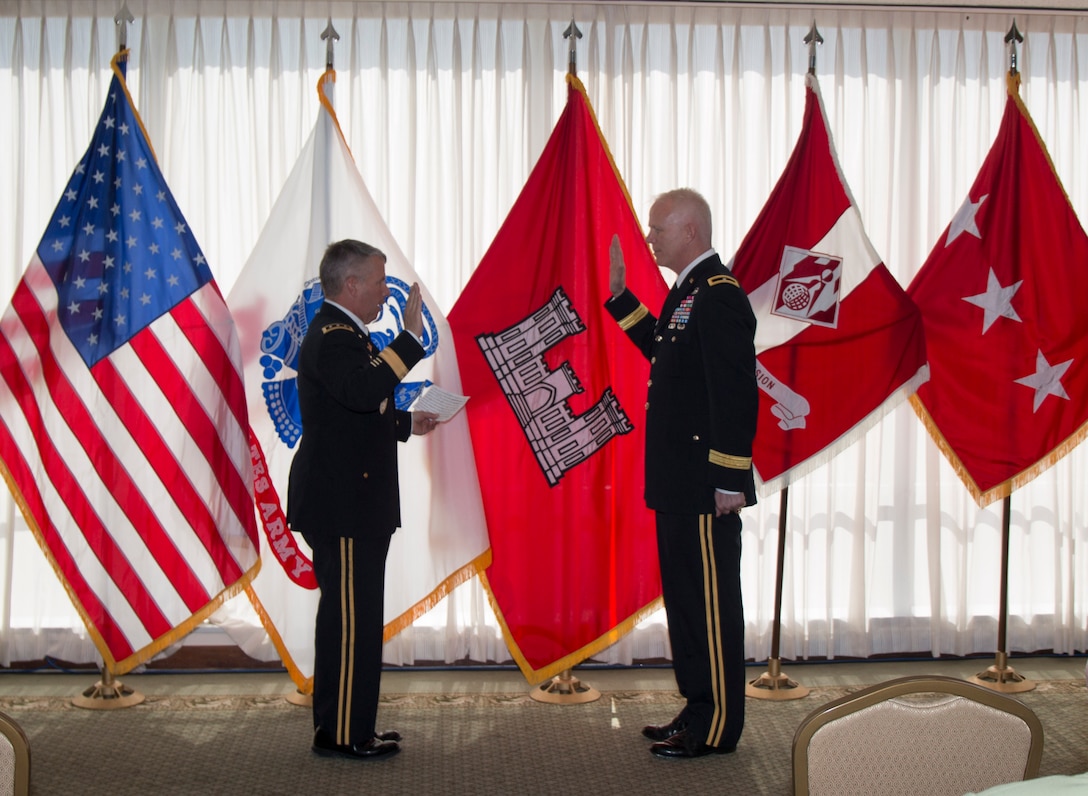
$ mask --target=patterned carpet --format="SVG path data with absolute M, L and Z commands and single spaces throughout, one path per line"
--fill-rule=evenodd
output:
M 75 709 L 66 698 L 0 698 L 0 709 L 20 723 L 30 739 L 32 752 L 32 794 L 165 794 L 453 794 L 534 796 L 538 794 L 664 794 L 685 793 L 788 794 L 791 788 L 790 753 L 794 729 L 808 712 L 852 689 L 816 687 L 806 699 L 779 702 L 748 698 L 746 731 L 736 754 L 680 761 L 652 758 L 639 731 L 644 724 L 666 721 L 679 710 L 679 697 L 665 692 L 606 692 L 598 702 L 579 705 L 542 704 L 525 695 L 390 695 L 382 698 L 379 725 L 403 733 L 402 753 L 391 759 L 364 762 L 316 757 L 309 752 L 310 712 L 276 697 L 149 697 L 143 704 L 113 712 Z M 1088 697 L 1083 680 L 1041 682 L 1035 690 L 1017 696 L 1041 718 L 1046 733 L 1041 775 L 1088 771 Z M 1000 754 L 1000 750 L 980 750 L 980 754 Z

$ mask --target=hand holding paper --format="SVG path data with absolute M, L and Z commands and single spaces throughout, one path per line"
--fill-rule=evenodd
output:
M 438 422 L 446 422 L 458 413 L 464 406 L 468 400 L 468 396 L 454 394 L 432 384 L 418 397 L 412 407 L 414 411 L 430 412 L 436 414 Z

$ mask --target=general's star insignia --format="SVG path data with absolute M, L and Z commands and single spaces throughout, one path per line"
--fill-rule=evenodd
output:
M 951 221 L 945 244 L 947 248 L 961 233 L 966 232 L 981 240 L 981 235 L 976 224 L 975 217 L 983 202 L 988 198 L 988 194 L 983 196 L 976 202 L 971 202 L 969 195 Z
M 1014 380 L 1018 383 L 1035 389 L 1033 412 L 1036 412 L 1047 396 L 1052 395 L 1069 400 L 1069 396 L 1061 383 L 1061 379 L 1072 363 L 1073 359 L 1051 366 L 1048 361 L 1040 349 L 1037 353 L 1036 373 Z
M 987 287 L 984 293 L 963 297 L 963 300 L 982 308 L 984 311 L 983 330 L 983 335 L 1000 316 L 1019 322 L 1023 322 L 1012 305 L 1012 299 L 1022 284 L 1023 280 L 1018 281 L 1008 286 L 1002 286 L 992 268 L 988 273 Z

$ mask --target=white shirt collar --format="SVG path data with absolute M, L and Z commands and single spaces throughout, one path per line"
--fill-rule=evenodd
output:
M 715 250 L 710 248 L 696 258 L 679 273 L 674 284 L 681 284 L 682 282 L 697 265 L 709 257 L 715 254 Z
M 366 325 L 359 317 L 342 305 L 326 297 L 325 302 L 339 309 L 343 312 L 360 328 L 365 332 L 369 333 Z

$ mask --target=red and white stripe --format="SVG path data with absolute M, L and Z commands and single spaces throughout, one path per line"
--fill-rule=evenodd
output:
M 249 575 L 258 562 L 247 438 L 248 425 L 237 340 L 229 313 L 214 283 L 209 283 L 89 370 L 57 322 L 57 291 L 36 255 L 0 324 L 0 452 L 27 519 L 97 641 L 104 658 L 118 674 L 151 656 L 167 643 L 174 628 L 211 611 L 222 593 Z

